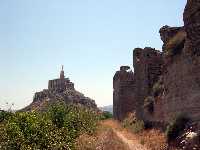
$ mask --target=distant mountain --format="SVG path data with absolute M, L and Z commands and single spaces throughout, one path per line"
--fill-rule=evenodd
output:
M 113 113 L 113 105 L 107 105 L 109 106 L 105 106 L 98 108 L 103 111 L 108 111 L 112 113 Z

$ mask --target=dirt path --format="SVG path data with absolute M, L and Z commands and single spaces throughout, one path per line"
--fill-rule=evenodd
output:
M 119 123 L 113 120 L 107 120 L 103 122 L 102 123 L 102 124 L 107 126 L 113 129 L 113 130 L 116 134 L 121 140 L 124 143 L 128 146 L 130 150 L 147 150 L 138 140 L 135 136 L 126 130 L 123 129 L 119 124 Z

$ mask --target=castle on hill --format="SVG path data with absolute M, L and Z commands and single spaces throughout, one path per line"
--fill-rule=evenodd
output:
M 60 78 L 52 80 L 49 80 L 48 85 L 48 89 L 51 90 L 61 90 L 72 89 L 73 91 L 74 87 L 74 83 L 70 82 L 70 79 L 69 78 L 65 78 L 63 67 L 62 65 L 62 70 L 60 72 Z
M 82 105 L 89 108 L 97 109 L 97 106 L 94 100 L 90 99 L 89 97 L 85 97 L 84 94 L 81 93 L 74 88 L 74 83 L 69 80 L 71 79 L 65 77 L 63 66 L 60 72 L 60 78 L 49 80 L 48 84 L 48 88 L 34 94 L 33 101 L 30 105 L 24 108 L 23 110 L 27 111 L 36 110 L 41 110 L 45 109 L 46 103 L 55 103 L 60 101 L 64 101 L 67 105 L 68 104 Z

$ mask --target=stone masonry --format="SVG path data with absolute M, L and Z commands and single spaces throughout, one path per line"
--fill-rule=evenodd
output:
M 143 49 L 139 48 L 134 49 L 133 54 L 133 62 L 135 81 L 136 91 L 135 95 L 136 95 L 135 99 L 137 100 L 136 114 L 138 118 L 143 119 L 145 119 L 143 114 L 144 108 L 143 110 L 144 100 L 147 96 L 151 95 L 153 85 L 157 82 L 158 79 L 162 72 L 162 67 L 163 63 L 162 54 L 161 52 L 152 48 L 147 47 Z
M 164 118 L 168 121 L 174 115 L 178 113 L 183 113 L 188 115 L 192 120 L 196 121 L 200 121 L 200 82 L 200 0 L 188 0 L 184 13 L 184 29 L 187 33 L 185 42 L 180 54 L 173 57 L 173 62 L 166 67 L 166 72 L 163 74 L 164 78 L 164 82 L 166 89 L 166 93 L 163 98 L 163 102 Z
M 65 78 L 64 73 L 63 67 L 62 65 L 62 69 L 60 73 L 60 77 L 59 79 L 49 80 L 48 87 L 49 90 L 59 90 L 72 89 L 73 91 L 74 87 L 74 83 L 70 82 L 69 78 Z
M 113 79 L 113 90 L 114 88 L 113 97 L 114 97 L 113 102 L 114 106 L 113 110 L 113 114 L 115 119 L 122 120 L 127 114 L 128 113 L 136 109 L 135 101 L 134 96 L 135 93 L 133 92 L 135 89 L 135 82 L 133 72 L 131 71 L 129 66 L 121 66 L 120 69 L 120 71 L 117 71 Z
M 124 120 L 125 115 L 129 112 L 136 112 L 137 118 L 153 122 L 168 122 L 175 116 L 180 113 L 188 115 L 193 121 L 200 121 L 200 49 L 200 0 L 188 0 L 185 8 L 183 17 L 184 21 L 184 27 L 173 27 L 165 26 L 160 29 L 160 35 L 163 42 L 163 48 L 161 52 L 151 48 L 136 48 L 133 52 L 133 61 L 134 73 L 131 73 L 132 79 L 133 82 L 122 82 L 121 78 L 123 78 L 124 74 L 122 70 L 116 72 L 113 82 L 114 92 L 113 101 L 114 115 L 116 119 Z M 151 114 L 146 112 L 144 108 L 144 99 L 151 96 L 153 100 L 153 111 Z M 157 83 L 159 94 L 154 95 L 153 90 Z M 122 90 L 124 94 L 123 97 L 119 96 Z M 120 84 L 124 83 L 122 87 Z
M 125 71 L 131 68 L 123 66 L 120 69 L 120 71 L 117 71 L 113 79 L 113 86 L 114 90 L 113 95 L 113 110 L 114 118 L 121 120 L 122 120 L 126 117 L 129 112 L 136 112 L 136 114 L 139 118 L 143 118 L 143 105 L 145 97 L 146 97 L 151 93 L 151 89 L 153 85 L 158 79 L 159 75 L 161 75 L 162 59 L 162 54 L 158 51 L 154 49 L 146 47 L 147 48 L 142 49 L 140 48 L 136 48 L 133 52 L 133 57 L 134 73 L 131 71 Z

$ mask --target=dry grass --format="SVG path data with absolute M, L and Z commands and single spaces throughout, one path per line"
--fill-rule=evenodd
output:
M 113 130 L 116 130 L 122 133 L 125 137 L 133 142 L 137 143 L 139 140 L 139 144 L 143 145 L 149 150 L 166 150 L 167 148 L 166 138 L 164 134 L 160 131 L 155 129 L 148 130 L 144 130 L 140 133 L 134 134 L 128 130 L 127 130 L 121 126 L 119 122 L 112 120 L 106 120 L 103 124 L 99 125 L 97 132 L 93 136 L 83 135 L 77 140 L 77 144 L 76 146 L 77 150 L 129 150 L 129 149 L 126 144 L 125 144 L 121 141 Z
M 140 141 L 141 144 L 146 146 L 148 149 L 153 150 L 166 150 L 167 148 L 167 144 L 165 135 L 161 131 L 154 129 L 150 129 L 152 130 L 145 130 L 142 132 L 138 134 L 136 134 L 136 135 Z
M 117 136 L 111 128 L 104 126 L 99 126 L 99 127 L 95 135 L 91 136 L 87 135 L 84 135 L 80 136 L 76 143 L 76 149 L 79 150 L 128 150 L 127 144 L 126 146 Z

